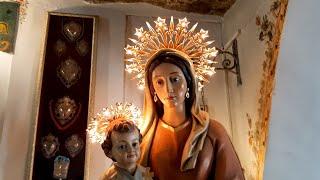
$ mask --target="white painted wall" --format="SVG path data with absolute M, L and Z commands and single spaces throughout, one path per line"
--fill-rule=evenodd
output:
M 50 0 L 46 1 L 40 0 L 29 0 L 26 21 L 19 26 L 15 56 L 12 61 L 11 75 L 8 93 L 8 100 L 5 107 L 3 135 L 0 148 L 0 179 L 10 179 L 15 180 L 24 179 L 26 167 L 30 164 L 27 161 L 28 148 L 32 142 L 30 142 L 32 129 L 34 121 L 32 114 L 35 94 L 38 68 L 41 61 L 44 43 L 46 26 L 46 15 L 48 11 L 62 12 L 93 15 L 99 16 L 97 51 L 97 69 L 95 93 L 95 100 L 94 113 L 98 112 L 101 108 L 119 101 L 123 100 L 124 90 L 124 75 L 123 71 L 124 67 L 123 59 L 125 43 L 124 33 L 125 31 L 125 15 L 148 16 L 166 16 L 170 15 L 182 17 L 186 16 L 194 20 L 211 21 L 221 21 L 221 18 L 213 16 L 205 16 L 193 14 L 189 14 L 166 10 L 145 4 L 115 5 L 111 4 L 99 5 L 91 5 L 85 4 L 80 0 Z M 97 179 L 109 164 L 99 145 L 91 145 L 90 148 L 89 166 L 90 170 L 89 179 Z M 221 96 L 216 98 L 215 102 L 221 102 L 222 106 L 216 105 L 216 107 L 226 111 L 225 90 L 223 90 L 224 84 L 215 84 L 219 87 Z M 225 116 L 222 113 L 218 116 Z
M 13 55 L 2 52 L 0 52 L 0 145 L 2 145 L 3 133 L 4 116 L 5 112 L 8 94 L 9 85 L 11 68 L 12 60 Z M 0 155 L 0 162 L 4 161 L 3 160 L 4 156 L 2 155 Z M 0 168 L 2 171 L 3 166 L 2 162 L 1 164 L 0 163 Z M 0 176 L 1 178 L 1 174 L 0 172 Z
M 269 180 L 282 180 L 286 179 L 295 180 L 305 179 L 316 180 L 320 179 L 319 168 L 318 164 L 320 160 L 320 146 L 318 142 L 320 123 L 320 116 L 319 112 L 320 100 L 320 82 L 318 78 L 318 68 L 320 65 L 318 51 L 320 47 L 320 41 L 318 33 L 320 26 L 318 22 L 318 18 L 320 14 L 317 8 L 320 4 L 317 0 L 307 1 L 296 1 L 290 0 L 284 29 L 282 36 L 281 44 L 276 73 L 276 84 L 273 97 L 270 124 L 269 138 L 266 157 L 264 179 Z M 231 120 L 238 125 L 246 121 L 245 113 L 249 112 L 253 120 L 257 118 L 257 105 L 255 101 L 259 84 L 257 83 L 260 77 L 256 77 L 261 71 L 261 65 L 263 58 L 264 46 L 257 42 L 257 29 L 255 25 L 255 16 L 267 13 L 265 7 L 269 7 L 269 1 L 237 0 L 235 5 L 231 9 L 224 17 L 223 30 L 224 43 L 228 41 L 238 29 L 243 30 L 239 37 L 239 51 L 242 74 L 244 85 L 241 87 L 235 87 L 234 84 L 235 79 L 229 75 L 229 80 Z M 239 140 L 233 142 L 243 142 L 243 144 L 234 143 L 238 151 L 242 164 L 246 170 L 250 168 L 251 157 L 249 151 L 245 152 L 246 148 L 250 147 L 246 144 L 247 140 L 243 141 Z M 242 129 L 235 129 L 233 132 L 233 137 L 242 138 L 249 128 L 244 126 Z
M 223 42 L 227 44 L 239 29 L 241 32 L 237 38 L 238 44 L 238 50 L 240 62 L 240 67 L 243 85 L 237 87 L 237 80 L 235 75 L 229 72 L 226 81 L 230 102 L 229 100 L 230 121 L 232 124 L 232 140 L 239 157 L 242 165 L 245 170 L 246 179 L 251 180 L 256 180 L 256 174 L 255 157 L 249 142 L 249 138 L 248 134 L 249 128 L 247 113 L 252 120 L 253 129 L 255 124 L 258 119 L 258 102 L 260 95 L 259 89 L 260 91 L 262 76 L 262 64 L 265 59 L 265 53 L 266 47 L 264 43 L 258 40 L 259 30 L 256 24 L 256 16 L 266 14 L 269 10 L 271 1 L 257 0 L 238 0 L 225 15 L 223 23 Z M 233 51 L 230 47 L 229 51 Z
M 8 91 L 9 85 L 10 76 L 11 68 L 11 64 L 13 55 L 2 52 L 0 52 L 0 142 L 1 144 L 3 127 L 4 117 L 4 111 L 7 100 Z
M 319 168 L 320 156 L 320 145 L 319 141 L 320 133 L 319 129 L 320 127 L 320 94 L 319 68 L 320 66 L 319 56 L 320 42 L 319 32 L 320 26 L 319 20 L 320 14 L 318 8 L 320 4 L 319 0 L 299 1 L 289 0 L 289 4 L 281 42 L 276 74 L 276 82 L 272 105 L 269 139 L 266 160 L 265 172 L 264 176 L 266 180 L 285 180 L 283 179 L 298 180 L 304 179 L 313 180 L 320 180 Z

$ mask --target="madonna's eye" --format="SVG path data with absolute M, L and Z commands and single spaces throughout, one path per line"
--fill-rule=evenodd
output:
M 170 82 L 175 83 L 180 81 L 180 77 L 173 77 L 169 79 L 172 81 Z
M 163 80 L 159 79 L 157 80 L 156 81 L 157 86 L 158 85 L 162 85 L 163 84 Z

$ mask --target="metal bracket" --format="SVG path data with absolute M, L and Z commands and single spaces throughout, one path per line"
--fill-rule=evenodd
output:
M 218 70 L 225 70 L 234 74 L 237 76 L 237 86 L 242 85 L 242 80 L 240 72 L 240 66 L 239 62 L 238 49 L 237 41 L 235 38 L 232 43 L 232 52 L 223 50 L 218 48 L 217 47 L 218 53 L 218 55 L 223 55 L 223 60 L 221 63 L 222 67 L 218 67 L 214 69 Z M 233 58 L 228 58 L 228 56 L 230 56 Z

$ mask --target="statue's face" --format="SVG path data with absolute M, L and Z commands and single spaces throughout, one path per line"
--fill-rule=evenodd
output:
M 119 166 L 126 169 L 135 165 L 138 160 L 140 156 L 140 151 L 139 134 L 138 130 L 135 129 L 134 131 L 130 132 L 122 133 L 115 131 L 112 132 L 111 137 L 112 143 L 112 147 L 110 156 L 115 159 Z
M 152 73 L 152 83 L 158 98 L 163 103 L 164 107 L 171 108 L 175 108 L 180 105 L 184 105 L 185 97 L 185 95 L 187 91 L 187 83 L 185 77 L 183 73 L 179 67 L 173 64 L 167 63 L 162 63 L 156 67 Z

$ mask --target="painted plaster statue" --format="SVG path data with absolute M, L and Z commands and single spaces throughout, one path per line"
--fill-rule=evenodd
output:
M 153 179 L 150 177 L 144 177 L 147 175 L 148 169 L 137 164 L 137 161 L 140 157 L 140 143 L 142 139 L 142 136 L 137 128 L 132 121 L 124 120 L 116 120 L 111 123 L 106 133 L 106 138 L 102 145 L 101 145 L 103 150 L 107 157 L 111 158 L 114 162 L 112 166 L 105 172 L 102 178 L 104 180 L 134 180 Z
M 148 169 L 136 163 L 140 157 L 140 143 L 142 139 L 142 136 L 136 124 L 138 122 L 134 120 L 138 115 L 135 107 L 130 104 L 126 103 L 124 104 L 117 104 L 116 107 L 112 107 L 108 109 L 104 109 L 102 113 L 99 113 L 95 119 L 91 123 L 88 130 L 90 139 L 101 143 L 101 146 L 106 156 L 113 160 L 113 164 L 102 174 L 101 180 L 152 180 L 153 175 Z
M 199 90 L 203 85 L 202 81 L 206 81 L 208 76 L 214 73 L 213 60 L 217 53 L 217 49 L 206 47 L 212 42 L 204 41 L 208 36 L 208 32 L 201 29 L 199 33 L 194 33 L 196 25 L 189 29 L 187 28 L 189 23 L 186 19 L 179 19 L 179 23 L 175 26 L 172 17 L 169 25 L 165 24 L 165 19 L 157 18 L 155 29 L 147 22 L 148 30 L 144 32 L 143 28 L 137 29 L 135 34 L 138 38 L 132 40 L 135 45 L 126 47 L 127 54 L 131 56 L 128 60 L 127 70 L 132 73 L 135 73 L 139 81 L 139 86 L 144 86 L 145 97 L 144 104 L 144 120 L 143 139 L 141 145 L 141 154 L 140 163 L 144 166 L 150 166 L 154 174 L 154 179 L 181 179 L 185 180 L 190 179 L 196 179 L 203 180 L 207 179 L 222 180 L 242 180 L 244 177 L 239 160 L 232 144 L 225 130 L 221 124 L 214 120 L 210 119 L 208 113 L 201 111 L 198 102 L 198 94 Z

